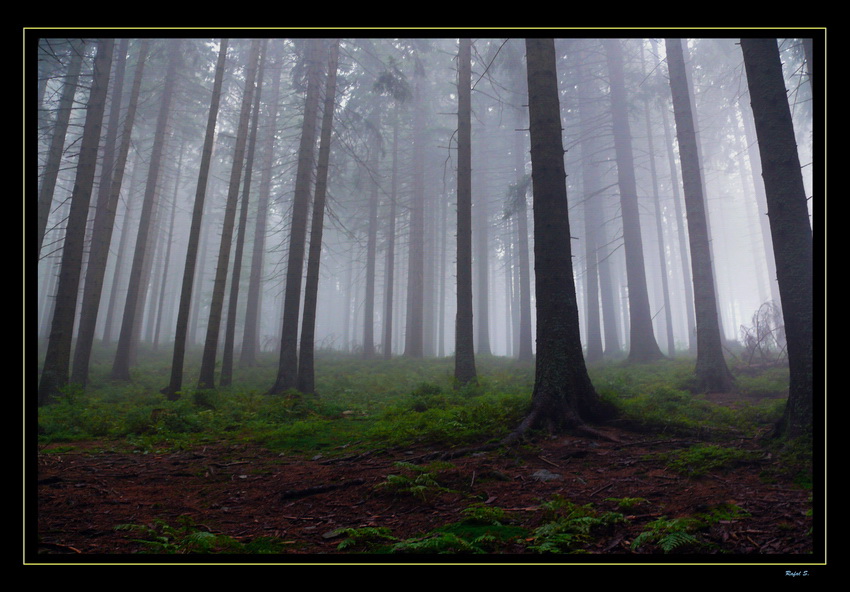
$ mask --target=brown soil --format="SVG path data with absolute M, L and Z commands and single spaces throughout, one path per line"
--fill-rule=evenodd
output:
M 226 535 L 243 543 L 263 536 L 285 541 L 286 553 L 273 559 L 283 562 L 348 562 L 378 558 L 337 551 L 343 537 L 333 533 L 342 528 L 384 527 L 399 540 L 420 537 L 437 527 L 462 520 L 462 510 L 476 501 L 507 510 L 512 523 L 532 530 L 544 522 L 541 503 L 559 497 L 603 511 L 620 511 L 612 498 L 646 498 L 645 502 L 626 511 L 628 521 L 594 537 L 584 551 L 613 558 L 668 558 L 657 546 L 632 550 L 629 543 L 655 519 L 693 516 L 719 504 L 735 504 L 750 516 L 724 520 L 698 533 L 705 545 L 689 552 L 721 554 L 725 560 L 788 555 L 804 560 L 813 550 L 810 492 L 794 484 L 758 440 L 740 438 L 723 444 L 761 452 L 755 461 L 694 478 L 672 472 L 658 455 L 701 443 L 693 437 L 659 437 L 608 428 L 603 431 L 610 439 L 567 435 L 527 443 L 511 450 L 469 454 L 450 459 L 453 468 L 438 474 L 439 483 L 449 491 L 431 491 L 423 498 L 378 487 L 391 474 L 404 473 L 397 461 L 416 462 L 433 450 L 379 451 L 364 454 L 305 458 L 282 455 L 248 444 L 224 444 L 164 454 L 144 454 L 76 445 L 72 452 L 38 451 L 37 540 L 29 546 L 33 562 L 122 561 L 163 561 L 163 555 L 151 555 L 151 547 L 137 541 L 143 533 L 115 529 L 119 525 L 191 524 L 194 530 Z M 545 561 L 553 558 L 527 550 L 528 541 L 499 549 L 499 553 L 521 560 Z M 560 477 L 541 481 L 534 473 L 543 469 Z M 201 555 L 181 556 L 198 562 Z M 561 562 L 576 556 L 556 556 Z

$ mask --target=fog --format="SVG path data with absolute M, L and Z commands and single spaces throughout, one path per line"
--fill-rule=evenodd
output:
M 186 336 L 186 349 L 199 351 L 206 342 L 223 231 L 230 207 L 233 218 L 217 356 L 225 350 L 225 319 L 233 318 L 235 363 L 252 364 L 239 356 L 249 338 L 260 352 L 280 351 L 300 171 L 309 175 L 305 250 L 311 247 L 313 204 L 320 179 L 326 188 L 314 340 L 317 355 L 330 351 L 365 356 L 450 356 L 454 353 L 457 291 L 457 38 L 340 38 L 326 179 L 318 172 L 330 39 L 313 45 L 303 37 L 264 39 L 252 63 L 253 38 L 228 39 L 207 182 L 199 181 L 221 39 L 150 39 L 131 126 L 126 125 L 143 38 L 115 39 L 94 164 L 72 322 L 78 332 L 95 239 L 101 235 L 95 220 L 111 187 L 118 188 L 100 295 L 86 305 L 96 313 L 94 342 L 117 346 L 124 326 L 133 345 L 170 352 L 174 345 L 193 216 L 200 189 L 205 191 Z M 474 38 L 472 49 L 472 283 L 476 355 L 520 356 L 523 292 L 530 298 L 530 346 L 534 350 L 534 270 L 526 84 L 523 39 Z M 762 304 L 779 301 L 745 71 L 737 38 L 686 39 L 686 58 L 698 136 L 714 276 L 722 334 L 730 355 L 741 354 L 745 334 Z M 595 330 L 600 336 L 606 359 L 617 359 L 629 353 L 629 299 L 617 159 L 614 144 L 609 66 L 599 38 L 556 39 L 569 214 L 574 273 L 584 346 Z M 645 273 L 655 338 L 665 355 L 693 355 L 695 344 L 687 233 L 664 39 L 621 38 Z M 28 305 L 37 299 L 38 343 L 44 349 L 51 336 L 73 201 L 88 140 L 83 136 L 92 111 L 100 39 L 34 38 L 27 39 L 27 189 L 38 194 L 55 173 Z M 807 195 L 812 196 L 813 116 L 802 39 L 778 39 Z M 308 160 L 302 142 L 311 89 L 318 90 Z M 120 186 L 116 187 L 116 164 L 128 126 L 131 130 Z M 149 212 L 146 248 L 140 260 L 138 240 L 144 210 Z M 133 319 L 126 320 L 128 293 L 139 286 Z M 232 291 L 237 244 L 240 250 L 238 291 Z M 82 57 L 79 76 L 68 75 L 75 54 Z M 248 103 L 246 82 L 253 67 L 256 82 Z M 69 84 L 74 91 L 70 110 L 61 103 Z M 232 196 L 234 163 L 239 161 L 238 192 Z M 59 134 L 60 160 L 51 157 Z M 522 270 L 523 252 L 529 253 L 529 269 Z M 173 95 L 162 109 L 168 83 Z M 69 115 L 66 132 L 61 125 L 63 112 Z

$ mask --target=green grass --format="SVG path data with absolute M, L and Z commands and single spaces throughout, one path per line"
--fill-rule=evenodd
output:
M 331 454 L 384 447 L 435 445 L 451 448 L 498 440 L 516 426 L 528 411 L 534 378 L 534 366 L 492 356 L 477 360 L 479 384 L 458 389 L 453 385 L 453 359 L 447 358 L 416 360 L 401 358 L 368 361 L 337 353 L 319 352 L 316 361 L 316 396 L 290 392 L 272 396 L 264 394 L 276 378 L 277 358 L 272 354 L 263 355 L 257 368 L 235 368 L 232 387 L 199 391 L 194 388 L 200 351 L 189 352 L 180 400 L 170 402 L 158 391 L 168 383 L 170 357 L 167 352 L 140 351 L 131 383 L 109 380 L 110 352 L 97 348 L 88 389 L 69 387 L 55 403 L 38 409 L 39 444 L 72 443 L 83 440 L 98 440 L 111 447 L 120 442 L 141 450 L 181 449 L 212 441 L 255 442 L 276 451 Z M 615 404 L 625 420 L 659 432 L 754 432 L 779 418 L 782 400 L 731 408 L 714 404 L 686 390 L 693 368 L 693 360 L 676 359 L 641 365 L 617 362 L 591 367 L 591 377 L 600 395 Z M 748 389 L 774 390 L 783 386 L 781 370 L 747 374 Z

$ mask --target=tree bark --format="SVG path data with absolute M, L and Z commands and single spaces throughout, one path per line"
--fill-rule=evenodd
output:
M 535 272 L 537 304 L 537 346 L 535 379 L 531 410 L 511 437 L 517 437 L 529 429 L 546 428 L 551 431 L 560 431 L 609 417 L 612 411 L 601 401 L 590 380 L 583 356 L 575 285 L 572 270 L 569 220 L 554 40 L 531 38 L 526 40 L 533 190 Z
M 302 393 L 315 394 L 315 373 L 314 362 L 316 317 L 318 304 L 318 289 L 328 177 L 328 172 L 333 125 L 333 116 L 335 108 L 337 71 L 339 50 L 339 39 L 333 39 L 330 49 L 325 90 L 325 97 L 320 134 L 320 141 L 317 168 L 317 173 L 305 285 L 305 300 L 302 323 L 298 376 L 296 387 Z
M 407 299 L 406 304 L 406 326 L 404 356 L 420 359 L 424 354 L 424 206 L 425 198 L 424 161 L 425 157 L 424 120 L 425 101 L 423 96 L 425 83 L 425 75 L 421 63 L 417 61 L 414 74 L 413 111 L 413 165 L 412 194 L 408 208 L 410 213 L 409 230 Z
M 182 389 L 183 368 L 191 308 L 193 289 L 208 177 L 213 148 L 216 123 L 219 109 L 226 58 L 228 39 L 221 39 L 207 124 L 191 221 L 175 330 L 175 339 L 169 385 L 160 391 L 172 400 L 177 400 Z
M 312 176 L 315 162 L 315 149 L 321 75 L 321 61 L 319 55 L 321 40 L 309 39 L 307 43 L 307 52 L 306 56 L 308 79 L 301 135 L 299 147 L 289 244 L 280 346 L 280 354 L 277 377 L 267 394 L 277 394 L 296 387 L 298 368 L 298 334 L 301 306 L 301 290 L 303 282 L 303 271 Z
M 682 172 L 693 278 L 697 341 L 697 358 L 695 371 L 698 390 L 702 392 L 726 392 L 732 389 L 734 382 L 725 361 L 720 330 L 705 208 L 694 121 L 685 73 L 685 66 L 681 39 L 666 39 L 668 65 Z
M 278 106 L 282 68 L 279 56 L 270 65 L 273 70 L 271 85 L 272 95 L 268 102 L 268 111 L 266 125 L 266 134 L 261 152 L 263 156 L 252 252 L 252 258 L 248 292 L 246 300 L 246 316 L 240 358 L 240 366 L 256 366 L 256 357 L 259 350 L 259 326 L 261 303 L 261 293 L 268 212 L 274 154 L 275 132 L 278 113 Z
M 93 83 L 86 109 L 86 117 L 66 231 L 50 335 L 38 391 L 38 404 L 42 405 L 52 401 L 68 383 L 68 377 L 74 324 L 83 257 L 86 225 L 94 178 L 114 46 L 114 39 L 103 39 L 98 42 L 97 55 L 95 59 Z
M 245 153 L 249 128 L 250 115 L 253 104 L 258 59 L 261 39 L 252 40 L 248 64 L 246 68 L 245 86 L 238 126 L 223 222 L 220 246 L 213 285 L 212 299 L 210 303 L 209 319 L 198 384 L 199 389 L 214 387 L 216 357 L 220 336 L 220 332 L 228 270 L 239 195 L 239 188 L 245 162 Z M 247 199 L 248 195 L 243 195 L 243 199 Z
M 94 223 L 93 238 L 89 256 L 72 370 L 72 381 L 85 386 L 88 380 L 91 351 L 94 339 L 98 314 L 116 214 L 130 145 L 145 64 L 151 42 L 145 38 L 141 43 L 122 134 L 117 155 L 107 185 L 99 190 L 99 204 Z M 119 77 L 117 73 L 112 107 L 116 112 L 120 112 L 120 87 L 118 83 Z M 101 197 L 106 199 L 101 203 Z
M 782 437 L 811 437 L 813 427 L 813 237 L 795 137 L 776 39 L 740 39 L 760 155 L 783 314 L 790 372 L 789 395 L 784 414 L 777 427 L 777 434 Z
M 397 102 L 393 111 L 393 123 L 391 177 L 390 200 L 386 233 L 387 247 L 385 269 L 385 284 L 383 358 L 388 359 L 392 358 L 393 336 L 393 318 L 395 270 L 396 228 L 398 190 L 398 176 L 397 171 L 398 157 L 399 108 Z
M 664 358 L 655 338 L 648 296 L 639 213 L 633 154 L 624 76 L 622 48 L 618 39 L 605 39 L 604 43 L 609 66 L 614 137 L 621 208 L 628 288 L 630 339 L 629 361 L 644 362 Z
M 460 39 L 458 55 L 458 110 L 457 235 L 457 302 L 455 348 L 455 371 L 454 376 L 456 385 L 461 386 L 477 381 L 475 364 L 473 313 L 472 276 L 471 163 L 471 39 Z
M 258 65 L 251 128 L 247 153 L 245 160 L 245 167 L 240 214 L 236 245 L 233 260 L 233 271 L 230 283 L 230 290 L 221 368 L 221 386 L 230 386 L 232 379 L 234 350 L 235 346 L 236 321 L 241 277 L 243 252 L 248 220 L 248 208 L 250 196 L 253 172 L 253 167 L 261 101 L 261 96 L 267 40 L 262 40 Z
M 119 380 L 130 380 L 131 351 L 132 343 L 135 337 L 137 309 L 143 288 L 141 279 L 146 262 L 148 237 L 157 194 L 159 175 L 166 134 L 171 102 L 174 92 L 177 62 L 179 58 L 180 40 L 169 40 L 168 66 L 160 106 L 145 190 L 131 271 L 130 279 L 116 354 L 111 373 L 112 378 Z
M 586 50 L 580 54 L 578 93 L 579 115 L 582 138 L 581 147 L 582 155 L 581 166 L 583 197 L 586 271 L 585 289 L 586 297 L 585 311 L 586 319 L 586 361 L 590 363 L 601 362 L 604 356 L 599 288 L 599 240 L 603 219 L 600 201 L 601 197 L 601 176 L 598 163 L 599 139 L 598 129 L 594 129 L 599 115 L 599 109 L 590 87 L 590 80 L 583 64 L 589 54 Z

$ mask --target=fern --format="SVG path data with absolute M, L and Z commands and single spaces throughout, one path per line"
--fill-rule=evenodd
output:
M 692 533 L 704 525 L 694 518 L 685 518 L 669 519 L 662 517 L 648 525 L 649 529 L 639 534 L 631 543 L 631 548 L 636 550 L 646 545 L 655 544 L 666 554 L 687 546 L 698 547 L 703 545 L 702 541 Z

